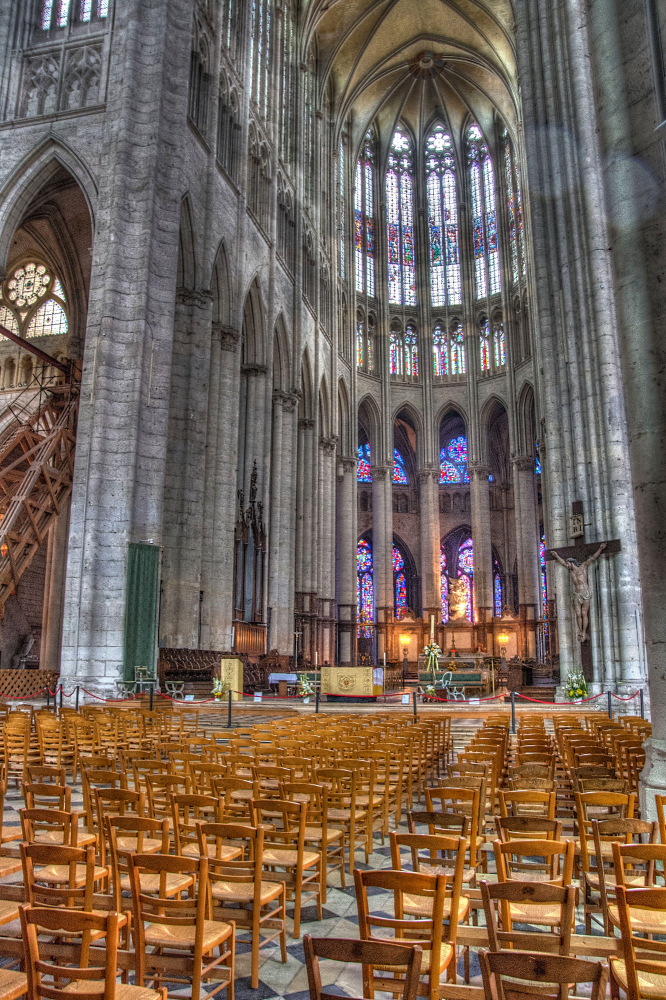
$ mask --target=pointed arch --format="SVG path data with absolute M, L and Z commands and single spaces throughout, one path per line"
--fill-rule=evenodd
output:
M 537 437 L 536 411 L 535 404 L 534 389 L 529 382 L 525 382 L 521 388 L 518 397 L 518 405 L 517 410 L 518 418 L 516 423 L 517 437 L 517 444 L 520 455 L 526 456 L 534 454 Z
M 263 365 L 265 354 L 265 342 L 264 313 L 261 292 L 258 279 L 255 277 L 248 291 L 245 301 L 242 326 L 242 363 L 246 365 Z
M 195 240 L 192 208 L 189 195 L 185 195 L 181 202 L 179 233 L 179 246 L 177 280 L 177 288 L 196 289 Z
M 75 180 L 83 193 L 90 215 L 92 232 L 95 228 L 95 212 L 98 194 L 97 183 L 92 172 L 84 160 L 65 143 L 50 137 L 37 146 L 21 160 L 0 191 L 0 268 L 6 265 L 13 235 L 30 205 L 40 192 L 61 169 L 66 170 Z
M 330 438 L 330 415 L 331 411 L 329 395 L 327 383 L 325 375 L 323 375 L 320 384 L 318 397 L 319 415 L 319 432 L 320 436 L 327 439 Z
M 350 410 L 349 397 L 344 378 L 340 377 L 338 383 L 338 450 L 341 455 L 348 456 L 354 453 L 351 442 Z
M 376 456 L 380 446 L 381 436 L 380 432 L 381 424 L 381 415 L 376 402 L 372 396 L 367 395 L 359 402 L 358 409 L 358 417 L 359 439 L 363 433 L 371 447 L 373 461 L 377 461 Z
M 486 403 L 482 411 L 481 427 L 485 430 L 481 433 L 482 445 L 485 451 L 485 460 L 490 468 L 494 481 L 507 484 L 511 484 L 511 474 L 508 413 L 506 406 L 500 398 L 493 396 Z
M 303 419 L 312 420 L 314 416 L 313 395 L 313 383 L 312 368 L 309 356 L 307 345 L 303 352 L 301 363 L 301 396 L 299 408 L 299 416 Z
M 289 343 L 284 316 L 281 312 L 274 325 L 273 344 L 273 388 L 285 392 L 289 389 L 291 364 Z
M 216 255 L 211 278 L 211 291 L 213 299 L 213 322 L 226 326 L 230 325 L 231 307 L 231 286 L 228 261 L 225 245 L 221 241 Z

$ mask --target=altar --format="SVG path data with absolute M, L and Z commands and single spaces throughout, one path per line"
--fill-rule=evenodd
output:
M 345 696 L 370 697 L 383 694 L 384 686 L 384 671 L 382 667 L 365 666 L 361 667 L 334 667 L 326 666 L 321 668 L 321 694 L 333 696 Z

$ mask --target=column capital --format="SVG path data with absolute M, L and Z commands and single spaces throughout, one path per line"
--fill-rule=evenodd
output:
M 529 471 L 533 472 L 535 468 L 535 459 L 531 456 L 517 456 L 512 459 L 512 463 L 516 471 Z
M 386 479 L 389 471 L 392 471 L 392 466 L 386 465 L 372 465 L 371 469 L 373 480 L 382 481 Z
M 470 476 L 470 481 L 475 480 L 488 482 L 488 477 L 490 474 L 490 468 L 483 463 L 469 463 L 468 468 Z
M 282 406 L 286 413 L 290 413 L 294 412 L 298 404 L 299 398 L 297 395 L 279 390 L 273 392 L 273 401 Z
M 241 372 L 246 375 L 251 376 L 265 375 L 268 370 L 266 365 L 254 364 L 243 364 L 241 367 Z
M 430 466 L 426 466 L 418 470 L 417 477 L 419 484 L 424 485 L 431 479 L 437 483 L 439 479 L 439 470 Z
M 320 447 L 324 452 L 324 453 L 329 455 L 334 453 L 336 448 L 336 438 L 330 438 L 320 437 L 319 442 Z
M 179 287 L 176 291 L 176 303 L 186 305 L 192 305 L 201 308 L 207 308 L 212 301 L 212 295 L 209 290 L 195 289 L 190 289 Z
M 313 429 L 315 425 L 315 421 L 310 418 L 300 418 L 298 423 L 298 427 L 304 430 L 308 430 Z
M 352 473 L 356 473 L 358 464 L 357 459 L 349 457 L 343 456 L 340 460 L 345 474 Z
M 235 328 L 226 326 L 220 323 L 212 323 L 212 336 L 213 340 L 218 341 L 222 349 L 231 353 L 235 353 L 240 337 L 240 332 Z

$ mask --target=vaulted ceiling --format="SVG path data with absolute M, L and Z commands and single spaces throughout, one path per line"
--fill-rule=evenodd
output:
M 337 122 L 352 120 L 352 145 L 357 147 L 370 124 L 376 121 L 384 149 L 399 118 L 418 135 L 436 115 L 448 122 L 455 138 L 468 118 L 476 119 L 486 135 L 490 134 L 493 115 L 497 112 L 513 131 L 519 105 L 514 44 L 512 0 L 313 0 L 306 14 L 306 37 L 316 52 L 324 81 L 331 87 Z

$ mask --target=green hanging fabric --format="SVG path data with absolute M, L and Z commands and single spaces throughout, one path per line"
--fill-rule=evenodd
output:
M 159 546 L 139 543 L 129 543 L 124 636 L 124 679 L 128 681 L 134 680 L 134 671 L 136 666 L 147 666 L 152 674 L 155 669 L 155 659 L 159 581 L 159 570 L 160 550 Z

